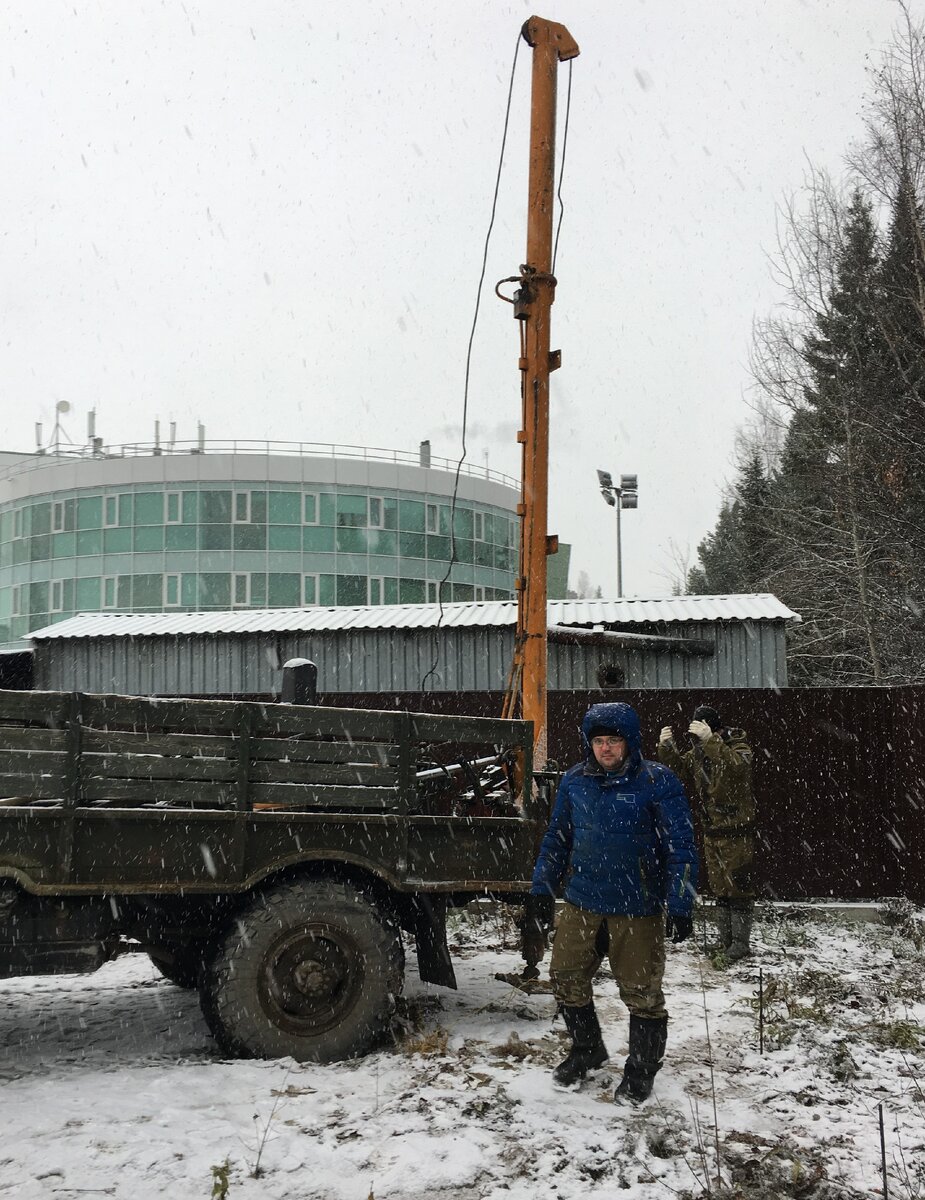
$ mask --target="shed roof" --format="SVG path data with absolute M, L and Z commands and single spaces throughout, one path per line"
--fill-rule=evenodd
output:
M 139 614 L 112 613 L 85 613 L 36 630 L 27 635 L 34 640 L 135 636 L 140 637 L 331 631 L 353 629 L 416 629 L 441 627 L 504 627 L 516 624 L 517 601 L 445 603 L 440 611 L 438 604 L 352 606 Z M 560 600 L 548 602 L 549 625 L 570 626 L 621 626 L 639 624 L 735 621 L 800 621 L 800 617 L 771 595 L 687 596 L 656 599 Z

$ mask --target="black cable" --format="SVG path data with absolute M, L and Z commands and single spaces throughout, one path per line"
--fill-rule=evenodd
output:
M 557 224 L 553 253 L 551 274 L 555 276 L 557 252 L 562 223 L 564 215 L 564 203 L 562 197 L 562 186 L 564 175 L 567 141 L 569 125 L 573 59 L 569 59 L 568 64 L 569 68 L 566 103 L 566 109 L 563 133 L 562 152 L 557 193 L 557 197 L 559 204 L 559 218 Z
M 457 561 L 456 546 L 455 516 L 461 468 L 467 457 L 467 424 L 471 363 L 474 340 L 479 315 L 482 290 L 486 273 L 489 244 L 495 221 L 500 184 L 509 125 L 513 88 L 522 34 L 518 32 L 511 72 L 502 139 L 489 223 L 484 244 L 482 262 L 472 323 L 468 343 L 465 366 L 462 425 L 462 452 L 456 467 L 450 517 L 450 557 L 445 576 L 439 581 L 438 592 L 439 617 L 433 632 L 434 646 L 434 657 L 432 665 L 421 681 L 421 692 L 426 691 L 426 684 L 429 678 L 436 673 L 439 661 L 439 634 L 444 616 L 443 601 L 443 590 Z

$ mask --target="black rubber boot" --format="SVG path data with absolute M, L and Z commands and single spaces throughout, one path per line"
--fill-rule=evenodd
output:
M 629 1055 L 625 1063 L 623 1079 L 615 1091 L 614 1100 L 618 1103 L 640 1104 L 650 1096 L 653 1088 L 654 1078 L 660 1067 L 665 1051 L 667 1039 L 667 1018 L 649 1019 L 631 1015 L 629 1031 Z
M 603 1040 L 593 1001 L 583 1006 L 562 1006 L 563 1017 L 573 1041 L 572 1049 L 567 1056 L 553 1071 L 553 1079 L 556 1084 L 566 1087 L 574 1084 L 584 1077 L 588 1071 L 601 1066 L 609 1056 Z
M 754 903 L 750 901 L 738 901 L 733 903 L 730 913 L 731 917 L 731 941 L 727 951 L 727 958 L 730 963 L 738 961 L 750 955 L 750 939 L 753 920 Z
M 733 938 L 732 931 L 732 915 L 729 899 L 720 898 L 715 901 L 715 917 L 719 941 L 718 950 L 727 951 L 732 943 Z

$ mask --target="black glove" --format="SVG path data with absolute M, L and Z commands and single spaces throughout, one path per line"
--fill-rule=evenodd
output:
M 524 907 L 524 924 L 533 924 L 544 932 L 550 930 L 554 923 L 555 901 L 554 896 L 548 894 L 542 895 L 531 895 L 527 896 Z
M 666 922 L 666 937 L 670 937 L 672 943 L 677 944 L 684 942 L 690 937 L 693 929 L 693 918 L 688 916 L 668 914 Z

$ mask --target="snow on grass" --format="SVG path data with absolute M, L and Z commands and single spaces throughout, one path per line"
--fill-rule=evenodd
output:
M 670 948 L 666 984 L 671 1019 L 668 1054 L 652 1100 L 637 1111 L 614 1106 L 612 1095 L 626 1051 L 627 1019 L 606 968 L 595 983 L 611 1063 L 574 1092 L 556 1090 L 549 1077 L 567 1042 L 550 995 L 525 996 L 493 977 L 520 968 L 511 925 L 503 913 L 454 917 L 450 931 L 460 986 L 457 993 L 422 985 L 410 971 L 395 1041 L 362 1060 L 321 1067 L 284 1061 L 233 1061 L 220 1058 L 200 1016 L 197 997 L 164 981 L 143 955 L 125 956 L 93 975 L 0 980 L 0 1080 L 3 1084 L 3 1135 L 0 1141 L 0 1198 L 175 1197 L 300 1200 L 531 1200 L 539 1194 L 560 1200 L 712 1196 L 759 1200 L 829 1200 L 881 1194 L 878 1110 L 885 1113 L 890 1197 L 908 1200 L 925 1197 L 925 984 L 919 924 L 903 913 L 893 927 L 791 920 L 769 913 L 757 925 L 753 960 L 718 971 L 693 943 Z M 758 1052 L 758 967 L 765 990 L 765 1051 Z

